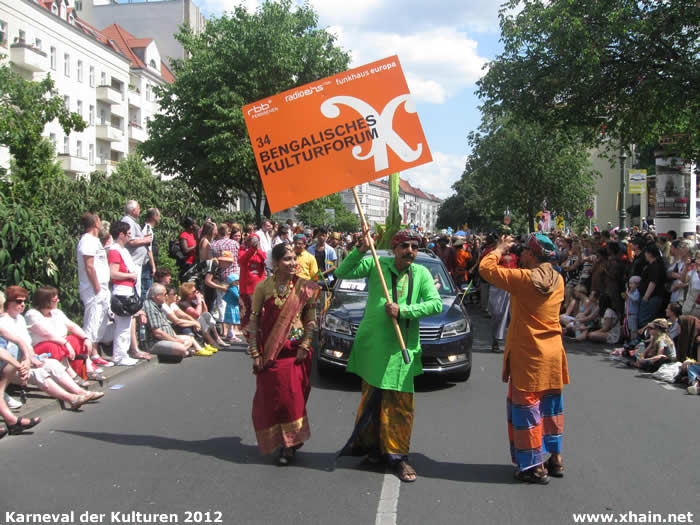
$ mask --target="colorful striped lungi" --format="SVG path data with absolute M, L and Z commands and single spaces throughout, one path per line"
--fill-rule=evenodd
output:
M 414 393 L 404 392 L 376 388 L 362 380 L 362 396 L 353 432 L 348 442 L 338 455 L 346 455 L 359 456 L 368 454 L 375 455 L 381 455 L 392 462 L 408 459 L 414 414 Z
M 546 461 L 545 454 L 561 454 L 564 418 L 563 409 L 563 397 L 562 390 L 549 390 L 538 392 L 527 392 L 518 390 L 509 383 L 507 402 L 508 430 L 512 462 L 522 471 L 538 466 Z

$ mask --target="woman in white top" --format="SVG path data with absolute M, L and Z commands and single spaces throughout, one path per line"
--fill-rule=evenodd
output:
M 48 354 L 52 358 L 65 364 L 67 372 L 76 383 L 84 387 L 89 384 L 78 376 L 86 372 L 91 379 L 98 380 L 104 380 L 104 376 L 96 372 L 94 367 L 88 358 L 91 351 L 91 346 L 82 328 L 71 320 L 57 307 L 59 300 L 58 291 L 55 287 L 46 286 L 37 288 L 32 298 L 33 307 L 24 315 L 32 341 L 34 351 L 37 355 Z
M 601 326 L 598 330 L 588 333 L 587 339 L 594 342 L 612 344 L 616 344 L 620 341 L 621 332 L 620 315 L 611 308 L 611 298 L 606 294 L 601 294 L 599 301 L 599 310 L 603 312 L 603 316 L 601 319 Z
M 55 359 L 49 358 L 39 360 L 32 349 L 31 338 L 24 318 L 21 314 L 24 310 L 28 292 L 23 288 L 16 286 L 10 286 L 6 292 L 7 298 L 6 313 L 0 316 L 0 326 L 24 340 L 25 346 L 29 353 L 28 358 L 32 367 L 28 379 L 28 383 L 39 388 L 50 396 L 70 404 L 73 409 L 77 409 L 85 403 L 103 397 L 104 392 L 88 392 L 75 383 L 66 371 L 65 367 Z
M 682 315 L 694 315 L 697 311 L 696 301 L 700 292 L 700 277 L 698 270 L 700 267 L 700 249 L 693 254 L 693 259 L 687 258 L 681 275 L 681 279 L 687 286 L 687 292 L 682 307 Z

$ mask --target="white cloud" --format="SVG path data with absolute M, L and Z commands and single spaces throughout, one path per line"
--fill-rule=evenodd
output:
M 398 55 L 408 82 L 409 88 L 418 101 L 441 104 L 473 84 L 483 74 L 482 69 L 487 60 L 477 54 L 477 41 L 468 38 L 454 27 L 442 27 L 409 34 L 375 32 L 371 33 L 346 27 L 333 26 L 328 29 L 337 34 L 339 44 L 351 52 L 353 67 L 394 55 Z
M 432 151 L 433 162 L 412 169 L 401 173 L 401 176 L 407 180 L 414 186 L 422 190 L 433 194 L 442 199 L 449 197 L 453 193 L 452 186 L 461 176 L 464 170 L 467 157 L 466 155 L 455 155 L 447 153 Z

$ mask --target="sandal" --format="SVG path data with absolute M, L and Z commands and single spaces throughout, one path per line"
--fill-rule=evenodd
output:
M 76 410 L 77 410 L 84 404 L 91 400 L 91 398 L 89 394 L 86 394 L 82 395 L 76 395 L 73 400 L 74 401 L 70 401 L 71 409 Z
M 517 480 L 528 483 L 545 485 L 549 483 L 549 477 L 546 472 L 546 469 L 544 474 L 538 474 L 535 472 L 535 468 L 531 468 L 524 471 L 518 470 L 515 471 L 514 476 Z
M 278 459 L 278 465 L 282 466 L 286 466 L 290 464 L 296 453 L 296 449 L 292 448 L 283 447 L 280 451 L 280 455 Z
M 7 432 L 11 435 L 16 435 L 35 426 L 40 423 L 41 419 L 37 417 L 29 419 L 25 418 L 17 418 L 15 425 L 7 425 Z M 26 424 L 21 421 L 24 419 L 28 421 Z
M 90 382 L 84 379 L 79 376 L 76 376 L 72 378 L 73 380 L 79 387 L 84 388 L 89 387 Z
M 100 399 L 105 396 L 104 392 L 100 391 L 91 391 L 86 394 L 89 398 L 90 401 L 95 401 Z
M 415 482 L 417 478 L 416 472 L 407 461 L 401 460 L 394 465 L 394 469 L 397 476 L 402 482 Z
M 549 476 L 560 478 L 564 478 L 564 468 L 563 464 L 557 463 L 552 459 L 554 458 L 550 456 L 550 457 L 545 463 L 545 467 L 547 471 Z

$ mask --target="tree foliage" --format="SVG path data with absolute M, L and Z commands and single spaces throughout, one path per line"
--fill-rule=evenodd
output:
M 131 156 L 119 163 L 115 172 L 108 178 L 104 172 L 94 172 L 89 178 L 73 179 L 64 175 L 40 179 L 33 188 L 35 196 L 30 200 L 23 182 L 0 182 L 0 289 L 16 283 L 32 292 L 41 284 L 59 287 L 63 309 L 76 320 L 83 309 L 78 294 L 76 247 L 81 234 L 79 218 L 86 211 L 97 212 L 102 220 L 113 222 L 124 216 L 124 205 L 128 199 L 137 199 L 143 208 L 158 207 L 163 218 L 155 231 L 156 241 L 160 247 L 160 265 L 173 266 L 167 255 L 168 241 L 181 233 L 179 223 L 186 214 L 201 222 L 208 215 L 217 223 L 227 218 L 247 223 L 253 219 L 250 214 L 230 213 L 224 210 L 205 207 L 182 181 L 175 180 L 165 181 L 154 175 L 138 156 Z
M 360 224 L 358 217 L 353 213 L 347 210 L 339 193 L 336 193 L 313 200 L 299 205 L 295 208 L 295 212 L 300 221 L 306 225 L 313 226 L 328 226 L 344 232 L 354 232 L 359 230 Z M 333 209 L 335 214 L 330 214 L 325 210 Z
M 657 143 L 662 134 L 684 134 L 678 147 L 688 158 L 697 159 L 700 152 L 700 91 L 697 86 L 700 79 L 700 19 L 696 0 L 509 0 L 500 12 L 500 26 L 504 52 L 488 65 L 488 72 L 479 82 L 479 93 L 486 101 L 486 110 L 517 114 L 524 120 L 540 122 L 548 128 L 581 128 L 587 142 L 599 142 L 610 137 L 623 144 L 640 144 Z M 512 14 L 519 5 L 524 7 L 516 14 Z
M 25 79 L 18 73 L 12 70 L 9 64 L 4 63 L 0 65 L 0 144 L 8 147 L 14 161 L 11 171 L 13 179 L 34 183 L 47 175 L 47 170 L 57 174 L 55 167 L 54 147 L 41 135 L 47 123 L 57 120 L 67 134 L 73 131 L 83 131 L 87 125 L 79 114 L 70 112 L 65 106 L 64 101 L 55 88 L 53 81 L 48 74 L 43 80 L 37 82 Z
M 457 197 L 449 202 L 449 207 L 442 214 L 457 214 L 459 199 L 466 210 L 472 202 L 479 213 L 471 222 L 493 227 L 502 221 L 504 211 L 509 210 L 513 218 L 533 230 L 535 217 L 540 210 L 545 209 L 569 216 L 581 215 L 591 202 L 597 175 L 591 168 L 588 153 L 578 137 L 561 130 L 551 130 L 538 123 L 519 120 L 514 117 L 491 118 L 486 115 L 479 130 L 469 134 L 469 142 L 473 151 L 467 162 L 463 176 L 454 186 L 457 191 Z M 469 222 L 466 215 L 460 222 Z
M 257 169 L 241 109 L 243 105 L 348 69 L 349 56 L 335 45 L 335 37 L 323 29 L 319 29 L 317 14 L 308 3 L 296 7 L 292 0 L 265 1 L 253 15 L 240 5 L 229 15 L 208 19 L 206 30 L 197 36 L 185 27 L 176 37 L 192 58 L 173 62 L 176 82 L 156 91 L 162 110 L 149 124 L 149 140 L 142 145 L 142 152 L 153 161 L 161 172 L 178 176 L 188 183 L 205 203 L 218 206 L 229 202 L 234 193 L 241 192 L 250 199 L 259 218 L 262 211 L 263 188 Z

